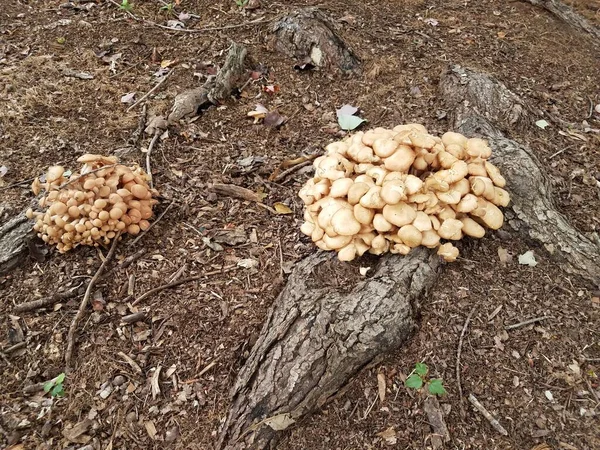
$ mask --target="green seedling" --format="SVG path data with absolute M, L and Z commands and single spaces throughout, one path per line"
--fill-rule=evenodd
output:
M 423 363 L 417 363 L 414 369 L 405 382 L 405 386 L 411 389 L 420 390 L 425 384 L 430 395 L 443 395 L 447 393 L 443 385 L 443 381 L 440 379 L 429 379 L 427 376 L 429 370 L 427 365 Z
M 246 6 L 249 0 L 235 0 L 236 5 L 240 8 Z
M 128 1 L 130 0 L 122 0 L 122 2 L 120 6 L 118 7 L 122 10 L 129 12 L 133 9 L 133 5 Z
M 65 373 L 61 373 L 56 377 L 44 383 L 43 387 L 45 392 L 50 394 L 52 398 L 59 397 L 64 397 L 65 393 L 63 383 L 65 379 Z
M 171 2 L 171 3 L 166 4 L 159 9 L 162 11 L 166 11 L 168 15 L 169 14 L 173 13 L 175 6 L 175 4 Z

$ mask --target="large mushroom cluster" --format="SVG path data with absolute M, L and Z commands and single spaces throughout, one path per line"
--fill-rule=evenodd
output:
M 143 169 L 138 166 L 129 167 L 119 164 L 116 157 L 90 154 L 85 154 L 76 161 L 84 164 L 79 174 L 75 173 L 70 174 L 61 166 L 51 166 L 47 172 L 43 184 L 37 177 L 32 184 L 32 190 L 37 196 L 43 188 L 45 194 L 39 199 L 39 205 L 44 211 L 27 210 L 27 217 L 36 219 L 34 229 L 46 243 L 55 244 L 60 252 L 64 253 L 78 245 L 98 246 L 100 243 L 107 244 L 120 232 L 135 235 L 151 226 L 148 221 L 153 215 L 152 209 L 158 192 L 148 186 L 149 177 Z
M 495 230 L 502 226 L 504 217 L 498 206 L 508 206 L 510 196 L 503 188 L 506 182 L 497 168 L 487 160 L 492 153 L 485 140 L 466 137 L 456 132 L 447 132 L 441 138 L 429 134 L 424 126 L 417 124 L 406 124 L 390 129 L 378 128 L 354 134 L 341 141 L 328 144 L 326 154 L 314 160 L 315 176 L 304 185 L 299 194 L 306 207 L 301 231 L 312 239 L 320 249 L 337 251 L 340 260 L 349 261 L 367 252 L 378 255 L 386 252 L 408 254 L 413 247 L 438 248 L 438 254 L 448 261 L 454 261 L 460 252 L 452 243 L 466 235 L 477 238 L 484 237 L 486 227 Z

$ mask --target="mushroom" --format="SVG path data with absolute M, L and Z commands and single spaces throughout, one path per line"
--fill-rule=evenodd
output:
M 352 236 L 356 234 L 360 231 L 361 225 L 354 216 L 352 209 L 345 208 L 341 208 L 332 216 L 331 220 L 331 224 L 335 233 L 344 236 Z
M 505 187 L 506 183 L 505 178 L 501 175 L 499 170 L 496 166 L 489 162 L 485 160 L 484 164 L 486 172 L 489 176 L 489 177 L 497 187 L 501 188 Z
M 403 243 L 396 243 L 390 247 L 390 253 L 397 254 L 406 255 L 410 252 L 411 248 L 407 245 Z
M 417 211 L 419 212 L 416 212 L 416 216 L 412 223 L 419 231 L 424 232 L 422 231 L 427 231 L 432 229 L 432 225 L 431 221 L 430 216 L 421 211 Z
M 401 227 L 398 231 L 398 235 L 402 240 L 404 244 L 412 248 L 417 247 L 421 244 L 422 240 L 422 233 L 413 225 L 409 224 Z
M 479 138 L 472 138 L 467 140 L 466 147 L 466 152 L 470 157 L 475 158 L 480 157 L 478 158 L 486 159 L 491 156 L 491 150 L 487 144 L 487 141 Z
M 433 148 L 436 143 L 432 136 L 425 133 L 421 133 L 414 131 L 408 136 L 414 146 L 422 148 L 429 149 Z
M 449 218 L 444 220 L 439 228 L 437 232 L 441 238 L 445 239 L 454 240 L 458 240 L 462 238 L 462 233 L 463 223 L 459 220 Z
M 471 194 L 466 194 L 460 201 L 456 206 L 455 209 L 458 212 L 464 213 L 468 213 L 478 208 L 478 199 L 475 195 Z
M 358 203 L 354 205 L 353 210 L 355 219 L 361 224 L 368 225 L 372 223 L 374 218 L 375 212 L 373 209 L 366 208 Z
M 385 239 L 384 235 L 379 234 L 371 241 L 371 248 L 368 252 L 376 255 L 380 255 L 388 251 L 389 247 L 389 241 Z
M 384 165 L 387 170 L 392 171 L 407 172 L 415 159 L 416 155 L 410 146 L 404 145 L 399 145 L 395 152 L 391 156 L 384 159 Z
M 378 213 L 374 215 L 373 221 L 373 225 L 376 231 L 383 233 L 390 231 L 393 227 L 393 225 L 385 219 L 385 218 L 382 213 Z
M 388 172 L 386 169 L 380 166 L 373 166 L 366 171 L 365 174 L 375 180 L 375 185 L 380 186 L 384 183 L 384 179 Z
M 481 176 L 485 177 L 487 176 L 487 172 L 485 166 L 484 161 L 479 158 L 475 159 L 477 160 L 472 161 L 467 164 L 468 168 L 468 171 L 469 175 L 474 176 Z
M 382 214 L 387 221 L 399 227 L 412 223 L 416 217 L 416 211 L 409 205 L 403 202 L 393 205 L 385 205 L 383 208 Z
M 421 232 L 422 234 L 422 238 L 421 245 L 422 245 L 428 248 L 434 248 L 438 246 L 440 241 L 440 237 L 438 233 L 434 230 L 426 230 Z
M 478 177 L 470 177 L 471 191 L 477 196 L 482 196 L 488 200 L 494 200 L 495 196 L 494 184 L 490 178 L 477 176 Z
M 445 261 L 450 262 L 454 262 L 457 258 L 459 254 L 459 250 L 451 243 L 446 243 L 439 246 L 437 253 L 438 255 L 442 256 Z
M 483 211 L 484 209 L 484 214 L 478 218 L 488 227 L 493 230 L 499 229 L 503 224 L 504 217 L 502 212 L 497 206 L 490 202 L 483 200 L 484 204 Z
M 482 238 L 485 234 L 485 229 L 479 224 L 474 220 L 466 216 L 459 219 L 463 224 L 462 231 L 465 235 L 471 236 L 477 238 Z
M 468 175 L 468 168 L 467 163 L 461 160 L 458 160 L 452 164 L 449 169 L 440 170 L 436 172 L 433 176 L 435 179 L 451 184 L 455 183 L 464 178 Z
M 380 137 L 374 141 L 372 145 L 373 150 L 378 157 L 382 158 L 386 158 L 392 155 L 396 150 L 399 144 L 392 139 L 384 137 Z
M 407 188 L 405 184 L 402 180 L 396 179 L 392 179 L 394 180 L 385 181 L 381 189 L 380 194 L 381 197 L 385 203 L 393 205 L 398 203 L 403 200 L 407 200 L 407 194 L 406 192 Z
M 422 180 L 419 178 L 413 175 L 407 174 L 404 179 L 404 183 L 406 187 L 407 193 L 409 195 L 415 194 L 421 190 L 424 184 Z
M 361 205 L 366 208 L 376 209 L 380 209 L 386 206 L 385 201 L 381 198 L 380 193 L 382 188 L 379 186 L 374 186 L 369 189 L 369 191 L 361 197 L 360 202 Z
M 501 188 L 494 186 L 494 198 L 490 200 L 496 205 L 506 207 L 510 202 L 510 197 L 508 193 L 508 192 Z
M 342 178 L 334 181 L 331 185 L 329 192 L 329 196 L 336 198 L 339 197 L 343 197 L 347 195 L 350 188 L 353 184 L 353 180 L 350 178 Z

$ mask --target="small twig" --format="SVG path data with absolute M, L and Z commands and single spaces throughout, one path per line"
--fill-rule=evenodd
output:
M 175 71 L 175 69 L 171 69 L 155 86 L 138 100 L 133 104 L 129 107 L 128 107 L 126 111 L 128 112 L 130 111 L 142 102 L 157 90 Z
M 498 420 L 493 417 L 487 410 L 477 399 L 473 394 L 469 394 L 468 399 L 479 412 L 487 419 L 494 429 L 496 429 L 501 435 L 507 436 L 508 434 L 507 430 L 503 428 L 498 421 Z
M 13 309 L 14 313 L 19 313 L 26 312 L 52 305 L 60 301 L 69 299 L 75 297 L 79 288 L 81 284 L 64 292 L 59 292 L 47 297 L 32 301 L 19 304 Z
M 599 398 L 589 380 L 590 379 L 584 378 L 590 392 L 596 401 L 597 404 L 600 404 L 600 398 Z M 11 350 L 10 349 L 6 351 L 8 352 L 7 353 Z
M 552 159 L 557 156 L 561 154 L 570 148 L 568 146 L 556 152 L 550 156 L 549 157 L 548 159 Z
M 202 375 L 203 375 L 207 372 L 213 367 L 214 367 L 217 361 L 217 358 L 210 363 L 198 374 L 196 378 L 189 380 L 184 381 L 183 384 L 189 384 L 194 383 L 198 381 L 200 381 Z
M 142 375 L 144 373 L 143 372 L 139 365 L 130 357 L 121 351 L 120 350 L 117 354 L 117 355 L 124 359 L 125 363 L 126 361 L 138 375 Z
M 15 182 L 8 185 L 0 188 L 0 191 L 6 190 L 22 185 L 26 183 L 29 183 L 36 179 L 34 178 L 31 178 Z
M 151 152 L 161 133 L 161 130 L 157 129 L 151 141 L 147 150 L 146 157 L 146 171 L 149 176 L 149 182 L 150 188 L 153 188 L 153 178 L 151 168 Z
M 135 306 L 148 297 L 158 292 L 190 282 L 198 280 L 205 278 L 209 276 L 227 272 L 231 270 L 237 266 L 232 264 L 231 266 L 227 266 L 222 269 L 204 273 L 205 274 L 198 275 L 177 280 L 157 287 L 150 290 L 143 294 L 131 303 L 131 306 Z
M 9 354 L 22 348 L 26 347 L 26 342 L 24 341 L 22 341 L 2 351 L 6 354 Z
M 124 323 L 129 324 L 145 320 L 146 316 L 146 312 L 144 311 L 141 311 L 125 316 L 121 318 L 121 322 Z
M 508 330 L 507 331 L 516 329 L 538 322 L 548 319 L 552 318 L 552 316 L 541 316 L 543 317 L 538 317 L 534 318 L 518 323 L 506 326 L 505 325 L 505 330 Z
M 278 182 L 282 180 L 292 173 L 293 173 L 299 170 L 304 167 L 308 166 L 312 164 L 312 158 L 301 163 L 287 169 L 279 174 L 271 180 L 269 181 Z
M 173 200 L 158 217 L 155 221 L 152 222 L 148 228 L 141 233 L 132 241 L 128 244 L 128 247 L 130 247 L 137 243 L 153 226 L 161 220 L 173 205 L 176 202 Z
M 231 29 L 244 27 L 259 24 L 265 22 L 266 18 L 262 17 L 251 21 L 235 24 L 227 25 L 219 27 L 212 27 L 197 29 L 190 29 L 170 27 L 153 22 L 145 20 L 143 21 L 159 28 L 164 29 L 171 31 L 187 33 L 201 33 Z
M 79 307 L 78 311 L 71 324 L 68 332 L 67 341 L 67 347 L 65 355 L 65 372 L 70 372 L 72 354 L 75 342 L 75 334 L 79 322 L 83 316 L 91 294 L 95 284 L 102 274 L 107 264 L 112 258 L 116 250 L 117 245 L 121 233 L 120 230 L 114 238 L 110 249 L 105 259 L 87 286 L 86 291 Z
M 129 139 L 129 143 L 130 143 L 136 148 L 138 148 L 140 142 L 144 134 L 144 130 L 146 125 L 147 115 L 147 104 L 144 104 L 138 121 L 138 125 L 136 129 L 132 134 Z
M 82 174 L 72 180 L 70 180 L 59 186 L 59 190 L 75 182 L 76 182 L 89 175 L 109 168 L 115 167 L 117 164 L 116 162 L 115 164 L 105 165 L 84 174 Z
M 461 382 L 461 371 L 460 362 L 461 356 L 464 337 L 465 335 L 472 317 L 476 309 L 476 304 L 471 310 L 466 319 L 461 333 L 459 341 L 457 350 L 456 363 L 456 375 L 457 383 L 459 391 L 459 400 L 462 409 L 462 404 L 463 394 Z

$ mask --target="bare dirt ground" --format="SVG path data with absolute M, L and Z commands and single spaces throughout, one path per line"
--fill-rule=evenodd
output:
M 117 261 L 145 248 L 145 256 L 100 286 L 107 306 L 86 316 L 78 335 L 75 370 L 65 380 L 66 397 L 52 400 L 38 390 L 24 388 L 49 379 L 62 372 L 66 334 L 80 299 L 57 304 L 54 308 L 13 315 L 14 306 L 87 281 L 100 265 L 97 249 L 79 248 L 63 256 L 51 251 L 44 263 L 31 260 L 0 279 L 0 349 L 11 347 L 22 329 L 26 346 L 1 358 L 0 447 L 17 449 L 87 448 L 92 449 L 211 449 L 228 406 L 228 392 L 261 327 L 266 310 L 277 295 L 294 262 L 315 249 L 298 231 L 303 209 L 296 193 L 309 174 L 303 170 L 275 184 L 267 179 L 283 161 L 315 152 L 341 135 L 333 126 L 335 108 L 347 103 L 360 107 L 370 126 L 391 126 L 420 121 L 436 134 L 448 130 L 442 98 L 437 97 L 437 77 L 450 62 L 491 73 L 530 104 L 578 127 L 576 136 L 554 121 L 545 131 L 531 124 L 519 124 L 505 133 L 535 150 L 544 162 L 562 211 L 584 232 L 600 231 L 600 134 L 583 128 L 600 129 L 600 115 L 592 110 L 600 101 L 600 50 L 597 42 L 526 2 L 450 0 L 278 2 L 262 0 L 257 10 L 242 9 L 231 0 L 182 0 L 174 11 L 196 15 L 186 20 L 188 28 L 225 27 L 265 18 L 260 23 L 193 34 L 166 30 L 128 16 L 110 1 L 72 3 L 78 8 L 61 6 L 62 0 L 4 2 L 0 11 L 0 164 L 9 168 L 3 180 L 6 185 L 40 175 L 52 163 L 76 168 L 75 160 L 83 153 L 121 153 L 125 160 L 143 161 L 144 155 L 129 143 L 141 113 L 141 106 L 128 111 L 120 97 L 135 91 L 138 99 L 152 88 L 162 64 L 175 72 L 147 103 L 150 114 L 168 114 L 175 94 L 199 85 L 222 63 L 231 40 L 245 45 L 260 77 L 250 82 L 239 97 L 204 111 L 198 119 L 171 127 L 153 152 L 153 180 L 164 198 L 157 213 L 176 201 L 166 215 L 134 248 L 119 243 Z M 447 266 L 437 285 L 422 302 L 421 326 L 407 346 L 378 366 L 364 371 L 345 392 L 316 415 L 292 429 L 279 449 L 312 449 L 431 448 L 431 429 L 423 409 L 423 397 L 405 389 L 402 382 L 417 361 L 427 362 L 433 376 L 443 378 L 448 394 L 440 400 L 451 435 L 447 448 L 492 449 L 583 449 L 600 448 L 599 398 L 600 302 L 598 288 L 564 272 L 545 251 L 505 230 L 462 244 L 460 261 Z M 270 51 L 267 45 L 272 19 L 300 7 L 317 5 L 335 21 L 340 33 L 362 60 L 363 75 L 349 78 L 318 71 L 294 71 L 294 61 Z M 480 414 L 459 398 L 455 369 L 458 342 L 466 317 L 474 309 L 461 357 L 463 392 L 475 394 L 509 431 L 508 437 L 500 436 Z M 213 182 L 233 183 L 263 194 L 268 205 L 283 201 L 294 213 L 279 216 L 252 203 L 214 195 L 206 187 Z M 151 296 L 134 308 L 128 305 L 123 287 L 133 274 L 136 297 L 180 272 L 182 277 L 217 271 L 208 278 Z M 0 190 L 0 219 L 2 223 L 25 207 L 32 197 L 27 184 Z M 246 115 L 258 102 L 290 118 L 279 130 L 255 124 Z M 161 24 L 178 18 L 161 9 L 161 1 L 137 1 L 132 8 L 136 17 Z M 600 5 L 596 0 L 566 2 L 600 26 Z M 536 252 L 537 267 L 518 265 L 517 256 L 532 248 Z M 131 325 L 120 323 L 123 315 L 146 310 L 148 319 Z M 377 373 L 384 373 L 388 392 L 383 403 L 378 400 Z M 546 319 L 508 332 L 503 327 L 534 317 Z M 377 435 L 393 426 L 396 444 Z M 238 266 L 239 260 L 253 260 L 254 268 Z M 72 71 L 92 75 L 91 80 L 74 77 Z M 161 392 L 152 394 L 151 379 L 155 378 Z M 85 429 L 78 437 L 71 427 L 77 423 Z M 511 258 L 500 260 L 499 249 L 505 249 Z M 123 354 L 133 359 L 140 370 L 125 361 Z

